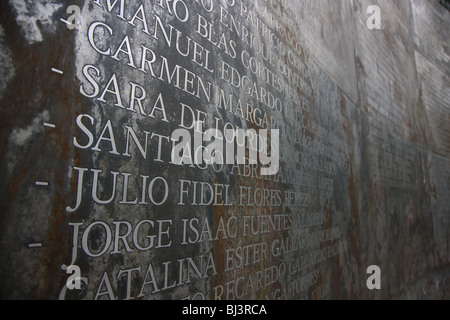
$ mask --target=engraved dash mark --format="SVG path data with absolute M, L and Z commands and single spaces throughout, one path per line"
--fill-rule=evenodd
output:
M 39 248 L 43 246 L 43 244 L 41 243 L 30 243 L 29 245 L 28 243 L 28 248 Z
M 70 26 L 73 24 L 68 21 L 62 18 L 60 18 L 60 22 L 61 21 L 66 24 Z
M 43 125 L 44 126 L 50 128 L 54 128 L 57 126 L 55 124 L 49 123 L 44 122 Z
M 58 69 L 54 68 L 52 68 L 51 71 L 62 75 L 64 74 L 64 72 Z

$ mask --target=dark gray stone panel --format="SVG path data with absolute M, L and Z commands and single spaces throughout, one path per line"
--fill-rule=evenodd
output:
M 0 2 L 0 144 L 2 169 L 0 175 L 0 271 L 3 275 L 0 297 L 6 299 L 331 299 L 448 298 L 450 166 L 449 151 L 448 14 L 435 1 L 375 1 L 381 9 L 381 30 L 369 30 L 367 8 L 373 1 L 160 1 L 72 1 L 80 11 L 79 27 L 73 29 L 77 16 L 64 1 L 31 1 L 11 0 Z M 171 156 L 177 141 L 172 134 L 183 128 L 194 136 L 193 119 L 203 120 L 203 128 L 256 130 L 268 129 L 272 138 L 280 130 L 279 169 L 276 175 L 262 176 L 261 165 L 231 164 L 210 167 L 194 164 L 176 165 Z M 69 290 L 67 266 L 76 264 L 81 270 L 81 289 Z M 367 285 L 369 265 L 381 267 L 381 289 L 371 290 Z M 192 155 L 192 146 L 182 149 L 184 156 Z

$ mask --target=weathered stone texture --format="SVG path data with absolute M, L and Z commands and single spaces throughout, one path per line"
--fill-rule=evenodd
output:
M 436 1 L 414 0 L 286 1 L 265 0 L 115 1 L 101 0 L 45 1 L 12 0 L 0 2 L 0 181 L 0 273 L 4 275 L 0 288 L 1 299 L 439 299 L 450 299 L 450 120 L 449 47 L 450 13 Z M 262 163 L 204 167 L 194 164 L 175 165 L 172 157 L 174 131 L 187 128 L 194 135 L 193 118 L 205 121 L 202 126 L 223 132 L 227 129 L 268 130 L 270 139 L 279 130 L 280 169 L 274 177 L 261 175 Z M 81 268 L 81 289 L 69 290 L 67 267 L 72 264 Z M 381 10 L 381 29 L 368 29 L 369 5 L 378 5 Z M 369 290 L 367 267 L 380 266 L 381 289 Z

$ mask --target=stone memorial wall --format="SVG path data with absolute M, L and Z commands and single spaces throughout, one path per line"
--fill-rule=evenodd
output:
M 2 158 L 0 204 L 0 299 L 187 299 L 198 300 L 367 299 L 450 298 L 450 63 L 450 12 L 437 1 L 407 0 L 292 1 L 284 0 L 71 0 L 9 0 L 0 2 L 0 149 Z

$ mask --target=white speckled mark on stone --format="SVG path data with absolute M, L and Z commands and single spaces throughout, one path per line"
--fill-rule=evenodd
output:
M 11 80 L 14 75 L 14 66 L 12 60 L 10 51 L 7 47 L 4 42 L 4 30 L 2 26 L 0 26 L 0 99 L 1 99 L 9 81 Z
M 6 162 L 8 175 L 12 174 L 13 171 L 18 162 L 18 159 L 22 156 L 22 152 L 26 149 L 27 145 L 33 141 L 33 137 L 38 133 L 43 130 L 42 124 L 49 116 L 48 109 L 37 115 L 33 120 L 31 124 L 25 128 L 17 128 L 12 131 L 9 137 L 8 150 L 6 157 Z
M 16 20 L 22 30 L 27 41 L 31 44 L 43 41 L 42 33 L 37 24 L 38 19 L 40 21 L 41 25 L 50 31 L 54 32 L 56 31 L 57 25 L 53 23 L 52 17 L 56 11 L 62 7 L 62 4 L 57 4 L 50 0 L 41 0 L 37 1 L 27 0 L 9 0 L 10 5 L 13 7 L 16 13 Z

